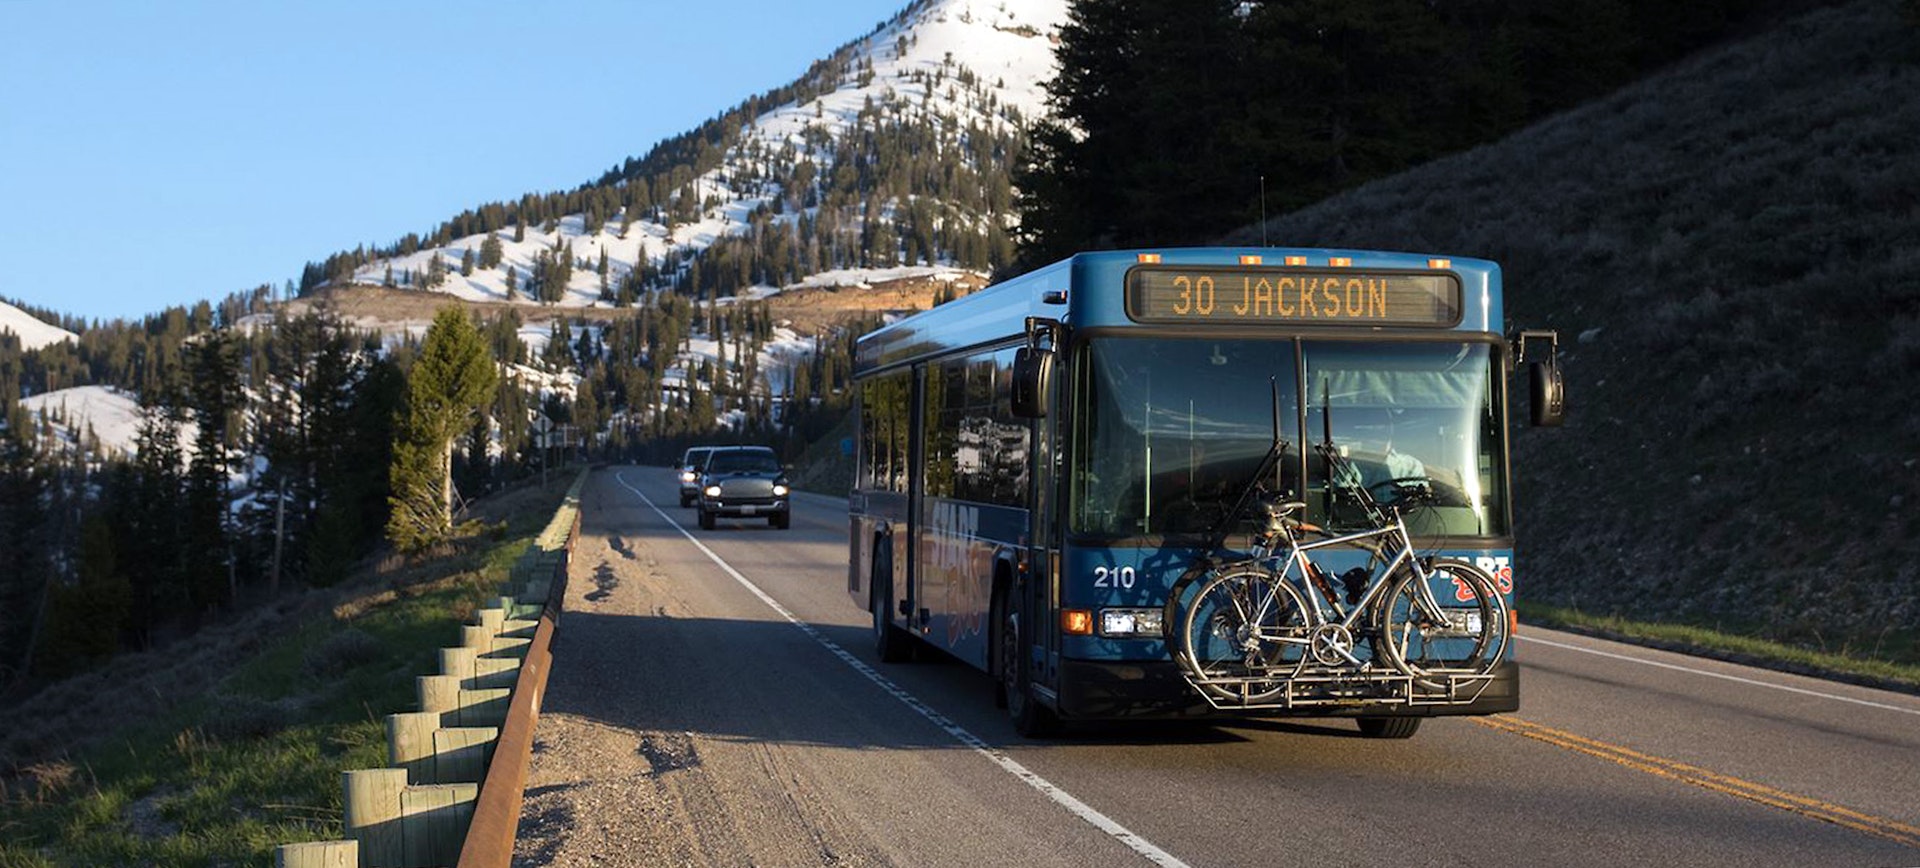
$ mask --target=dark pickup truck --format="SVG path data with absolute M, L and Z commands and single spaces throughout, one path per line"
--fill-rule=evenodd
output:
M 764 447 L 716 447 L 709 455 L 699 482 L 699 524 L 702 529 L 713 529 L 718 517 L 749 518 L 766 517 L 771 527 L 784 529 L 790 526 L 790 494 L 786 472 L 771 449 Z

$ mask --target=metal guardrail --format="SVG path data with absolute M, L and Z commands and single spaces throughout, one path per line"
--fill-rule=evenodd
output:
M 564 598 L 568 567 L 580 527 L 580 496 L 588 471 L 582 471 L 532 550 L 515 563 L 499 597 L 477 614 L 476 623 L 461 628 L 461 646 L 441 649 L 439 674 L 418 677 L 420 711 L 388 716 L 389 767 L 343 772 L 345 840 L 287 844 L 275 849 L 275 864 L 287 868 L 420 868 L 451 864 L 505 868 L 510 865 L 540 702 L 551 665 L 551 645 Z

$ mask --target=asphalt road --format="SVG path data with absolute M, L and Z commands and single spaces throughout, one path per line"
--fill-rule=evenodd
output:
M 715 531 L 698 531 L 665 469 L 624 467 L 595 472 L 584 493 L 583 528 L 539 727 L 516 865 L 1250 865 L 1920 865 L 1920 698 L 1670 654 L 1521 626 L 1522 710 L 1491 718 L 1429 720 L 1410 741 L 1365 740 L 1345 721 L 1094 725 L 1049 742 L 1023 740 L 992 704 L 988 676 L 953 662 L 877 664 L 865 614 L 846 596 L 847 527 L 843 501 L 802 495 L 790 530 L 723 520 Z

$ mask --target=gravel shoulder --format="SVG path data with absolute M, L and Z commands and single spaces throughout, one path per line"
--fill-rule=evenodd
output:
M 769 612 L 716 617 L 740 604 L 720 589 L 688 581 L 689 568 L 662 560 L 662 550 L 689 547 L 622 536 L 647 511 L 601 472 L 588 485 L 583 523 L 555 648 L 555 663 L 536 733 L 514 863 L 523 866 L 652 865 L 880 865 L 896 861 L 866 843 L 865 830 L 845 827 L 837 796 L 820 789 L 818 767 L 843 748 L 776 737 L 780 716 L 774 699 L 731 701 L 713 687 L 717 679 L 748 678 L 724 660 L 711 664 L 695 659 L 727 630 L 765 633 Z

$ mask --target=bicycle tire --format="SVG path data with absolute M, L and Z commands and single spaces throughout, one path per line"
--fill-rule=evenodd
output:
M 1174 656 L 1204 694 L 1225 703 L 1246 706 L 1266 702 L 1284 691 L 1306 662 L 1314 620 L 1295 589 L 1279 575 L 1261 566 L 1245 565 L 1214 574 L 1203 582 L 1180 623 L 1180 639 Z
M 1382 639 L 1380 652 L 1390 666 L 1414 678 L 1415 683 L 1428 690 L 1445 690 L 1452 676 L 1486 676 L 1502 661 L 1509 641 L 1510 621 L 1505 600 L 1491 576 L 1471 563 L 1455 560 L 1436 560 L 1428 576 L 1437 587 L 1433 595 L 1448 617 L 1445 624 L 1431 623 L 1414 604 L 1419 573 L 1410 568 L 1402 569 L 1378 605 Z

